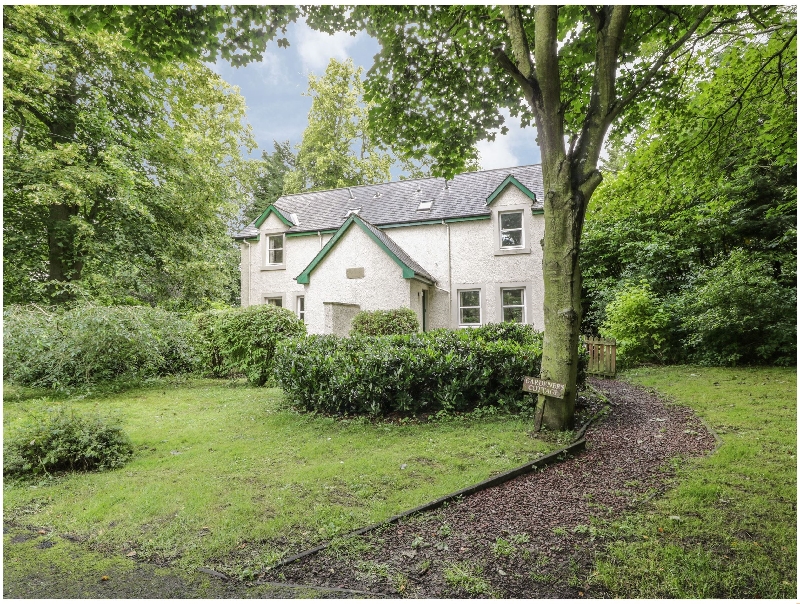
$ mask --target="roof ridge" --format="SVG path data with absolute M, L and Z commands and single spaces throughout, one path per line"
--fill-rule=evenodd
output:
M 286 194 L 282 193 L 278 200 L 285 197 L 292 197 L 300 195 L 305 195 L 317 193 L 323 193 L 353 188 L 373 187 L 382 186 L 404 182 L 410 182 L 430 180 L 437 180 L 439 179 L 452 181 L 456 177 L 460 176 L 492 172 L 513 170 L 519 168 L 525 168 L 537 166 L 541 166 L 541 162 L 532 164 L 522 164 L 517 166 L 484 170 L 468 171 L 457 173 L 453 179 L 445 179 L 444 177 L 432 176 L 385 181 L 378 183 L 373 183 L 358 185 L 349 185 L 328 189 L 322 189 Z

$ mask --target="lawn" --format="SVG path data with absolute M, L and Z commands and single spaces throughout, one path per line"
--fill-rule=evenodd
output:
M 85 541 L 95 551 L 170 564 L 183 570 L 207 565 L 244 579 L 283 556 L 418 505 L 522 463 L 565 444 L 531 437 L 532 419 L 524 418 L 447 419 L 420 424 L 339 420 L 288 410 L 279 389 L 259 389 L 217 380 L 191 380 L 187 382 L 164 381 L 150 387 L 101 396 L 62 398 L 7 386 L 4 390 L 4 439 L 29 412 L 66 405 L 79 411 L 92 411 L 119 416 L 137 448 L 136 457 L 124 467 L 114 471 L 66 475 L 25 483 L 6 481 L 4 488 L 4 520 L 14 525 L 36 527 Z
M 598 557 L 595 580 L 615 596 L 630 598 L 795 598 L 797 594 L 797 379 L 795 368 L 713 368 L 684 366 L 637 369 L 623 374 L 623 379 L 655 390 L 679 404 L 691 407 L 718 435 L 721 443 L 715 454 L 688 462 L 679 469 L 673 489 L 640 512 L 610 524 L 610 548 Z

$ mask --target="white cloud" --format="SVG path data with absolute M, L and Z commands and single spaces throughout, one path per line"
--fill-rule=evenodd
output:
M 304 71 L 311 71 L 320 75 L 326 68 L 331 58 L 335 58 L 340 61 L 348 58 L 350 48 L 365 34 L 361 33 L 354 37 L 342 31 L 332 35 L 312 30 L 303 22 L 297 25 L 297 51 L 301 59 Z
M 507 110 L 502 110 L 505 120 L 505 124 L 509 130 L 507 134 L 502 136 L 498 131 L 494 142 L 480 141 L 477 145 L 480 156 L 481 169 L 486 170 L 518 166 L 539 162 L 539 154 L 535 139 L 535 131 L 532 127 L 522 128 L 519 118 L 511 117 Z
M 290 79 L 285 67 L 285 51 L 277 51 L 284 53 L 283 58 L 276 53 L 268 51 L 264 53 L 262 61 L 258 63 L 254 63 L 253 66 L 255 72 L 264 84 L 274 86 L 284 84 L 288 84 Z
M 509 167 L 515 167 L 520 163 L 517 157 L 511 149 L 510 141 L 508 136 L 498 135 L 494 142 L 486 141 L 479 141 L 477 145 L 478 151 L 480 155 L 480 164 L 482 170 L 488 170 Z

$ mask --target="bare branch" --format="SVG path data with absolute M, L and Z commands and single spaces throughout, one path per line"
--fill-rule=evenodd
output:
M 524 96 L 531 106 L 538 102 L 540 95 L 538 83 L 534 80 L 532 81 L 525 77 L 505 52 L 502 47 L 495 47 L 492 51 L 498 63 L 506 72 L 510 74 L 521 87 L 523 91 Z
M 523 18 L 518 6 L 503 5 L 502 8 L 505 18 L 511 43 L 511 50 L 520 71 L 527 79 L 536 79 L 535 69 L 531 59 L 531 55 L 526 33 L 524 27 Z

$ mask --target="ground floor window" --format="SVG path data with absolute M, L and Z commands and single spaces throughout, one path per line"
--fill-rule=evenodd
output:
M 501 290 L 502 318 L 503 322 L 525 323 L 525 288 L 505 288 Z
M 300 320 L 304 322 L 305 316 L 305 309 L 304 296 L 297 296 L 296 301 L 297 310 L 297 314 Z
M 282 307 L 282 303 L 283 301 L 281 297 L 269 297 L 265 299 L 265 303 L 268 305 L 273 305 L 278 307 Z
M 474 290 L 459 290 L 458 300 L 459 306 L 458 311 L 459 325 L 464 326 L 476 326 L 481 325 L 481 292 L 478 288 Z

